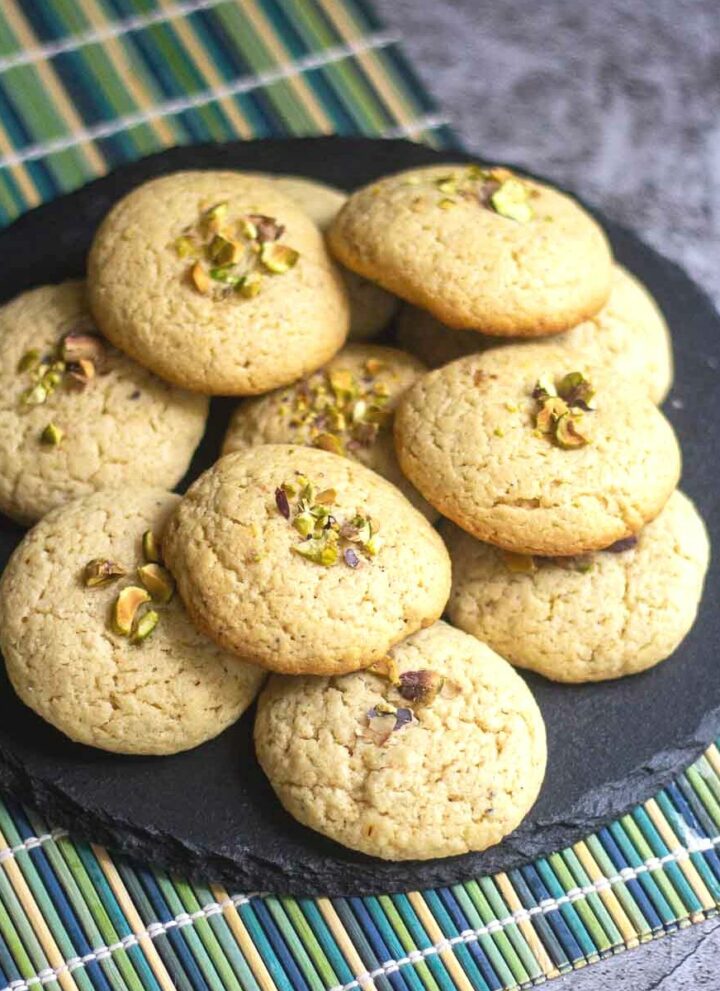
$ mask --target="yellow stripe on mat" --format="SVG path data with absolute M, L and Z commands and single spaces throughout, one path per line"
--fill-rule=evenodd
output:
M 363 991 L 377 991 L 374 981 L 369 976 L 366 968 L 336 911 L 329 898 L 318 898 L 316 904 L 351 970 Z
M 263 991 L 279 991 L 273 979 L 248 932 L 242 919 L 237 909 L 231 902 L 230 897 L 226 889 L 218 885 L 211 885 L 210 890 L 217 903 L 223 906 L 223 916 L 235 938 L 257 982 Z

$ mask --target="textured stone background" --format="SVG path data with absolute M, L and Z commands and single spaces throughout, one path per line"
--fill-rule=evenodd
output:
M 567 185 L 637 231 L 662 252 L 683 264 L 720 305 L 720 0 L 384 0 L 374 0 L 380 15 L 404 37 L 406 52 L 466 144 L 487 157 L 516 162 Z M 562 979 L 552 985 L 578 991 L 720 991 L 720 921 L 712 920 Z
M 401 0 L 375 0 L 383 19 L 401 34 L 415 66 L 467 145 L 490 158 L 512 160 L 567 185 L 645 236 L 658 249 L 684 264 L 720 304 L 720 2 L 714 0 Z

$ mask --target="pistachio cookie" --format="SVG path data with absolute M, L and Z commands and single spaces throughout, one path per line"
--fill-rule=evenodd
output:
M 500 348 L 463 358 L 423 377 L 403 396 L 395 416 L 395 436 L 400 466 L 420 492 L 443 514 L 480 539 L 518 553 L 558 556 L 577 554 L 605 547 L 633 534 L 660 512 L 680 478 L 680 450 L 671 425 L 649 399 L 631 385 L 593 370 L 592 377 L 562 349 L 530 344 Z
M 75 281 L 32 289 L 0 308 L 0 510 L 22 523 L 32 523 L 57 506 L 98 489 L 138 485 L 149 471 L 157 484 L 170 489 L 180 480 L 204 431 L 208 408 L 207 398 L 170 386 L 99 337 L 86 304 L 84 283 Z
M 118 753 L 162 755 L 190 749 L 214 737 L 240 717 L 259 691 L 264 672 L 221 650 L 194 628 L 174 590 L 172 578 L 161 563 L 163 528 L 179 497 L 157 489 L 127 487 L 86 496 L 48 514 L 20 543 L 0 580 L 0 646 L 12 684 L 23 703 L 74 741 Z
M 625 539 L 607 549 L 586 556 L 555 559 L 512 554 L 480 542 L 447 521 L 442 530 L 453 561 L 453 588 L 448 609 L 451 620 L 518 666 L 534 670 L 557 682 L 597 681 L 636 673 L 657 664 L 674 652 L 695 620 L 709 558 L 709 540 L 702 519 L 689 499 L 676 490 L 659 516 L 633 538 Z
M 347 269 L 341 269 L 350 303 L 350 323 L 349 340 L 364 340 L 376 336 L 387 326 L 397 311 L 399 302 L 397 298 L 374 283 Z M 323 232 L 327 230 L 337 213 L 347 200 L 349 195 L 335 187 L 299 176 L 262 174 L 264 178 L 272 180 L 278 189 L 297 203 Z
M 223 453 L 270 443 L 293 443 L 310 445 L 353 458 L 382 475 L 399 488 L 415 507 L 433 521 L 437 516 L 437 511 L 425 501 L 402 473 L 397 462 L 392 432 L 392 420 L 395 408 L 401 396 L 426 369 L 422 363 L 405 352 L 380 346 L 354 344 L 346 347 L 323 369 L 293 386 L 256 399 L 244 400 L 233 414 L 225 439 Z
M 572 198 L 538 182 L 518 176 L 503 168 L 453 164 L 424 167 L 389 176 L 354 193 L 331 225 L 328 236 L 330 248 L 341 263 L 432 314 L 451 327 L 477 330 L 490 335 L 533 337 L 561 332 L 594 315 L 604 305 L 610 292 L 611 252 L 602 229 Z
M 482 643 L 440 621 L 406 639 L 389 653 L 384 675 L 363 671 L 331 679 L 272 677 L 260 698 L 255 726 L 255 744 L 260 763 L 284 807 L 300 822 L 352 849 L 388 860 L 429 859 L 482 850 L 495 844 L 518 826 L 533 804 L 542 784 L 546 763 L 545 729 L 541 714 L 527 686 L 510 665 Z
M 394 486 L 357 462 L 318 449 L 287 445 L 265 445 L 226 455 L 193 484 L 168 525 L 164 551 L 182 597 L 196 624 L 222 646 L 266 668 L 290 674 L 334 674 L 355 670 L 382 658 L 393 644 L 439 617 L 447 601 L 450 584 L 450 559 L 439 535 Z
M 672 344 L 668 327 L 657 304 L 647 289 L 624 268 L 616 264 L 613 268 L 611 294 L 605 306 L 592 318 L 563 333 L 547 339 L 548 346 L 565 348 L 567 353 L 590 366 L 630 380 L 641 389 L 646 389 L 653 402 L 661 403 L 671 387 L 673 374 Z M 430 314 L 414 307 L 404 306 L 398 321 L 398 342 L 433 369 L 461 357 L 502 345 L 501 339 L 466 330 L 454 330 L 443 325 Z
M 321 233 L 299 207 L 270 183 L 238 172 L 181 172 L 150 181 L 131 192 L 111 210 L 96 234 L 90 253 L 88 279 L 90 303 L 101 330 L 112 342 L 163 377 L 184 387 L 211 394 L 253 395 L 289 383 L 321 366 L 343 345 L 349 326 L 349 306 L 340 274 L 328 256 Z

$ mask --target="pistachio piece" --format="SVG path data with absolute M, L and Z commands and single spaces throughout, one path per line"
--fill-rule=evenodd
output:
M 250 218 L 242 217 L 237 224 L 237 231 L 245 240 L 255 241 L 258 236 L 257 228 Z
M 411 709 L 403 707 L 395 708 L 387 703 L 381 702 L 371 708 L 366 714 L 367 722 L 367 737 L 378 745 L 383 745 L 393 733 L 402 729 L 411 723 L 416 718 Z
M 48 388 L 44 385 L 40 383 L 27 389 L 21 395 L 21 401 L 24 405 L 31 406 L 41 405 L 46 402 L 48 395 Z
M 115 632 L 126 636 L 130 634 L 137 611 L 142 604 L 150 601 L 150 595 L 146 589 L 135 585 L 130 585 L 121 590 L 113 606 L 112 620 Z
M 146 530 L 142 536 L 142 551 L 146 562 L 153 563 L 161 563 L 161 555 L 159 543 L 151 530 Z
M 262 245 L 262 249 L 260 253 L 260 260 L 266 269 L 273 274 L 282 274 L 294 267 L 300 257 L 298 251 L 286 245 L 279 244 L 275 242 L 267 242 Z
M 335 543 L 330 543 L 324 539 L 309 538 L 300 543 L 293 546 L 292 550 L 307 559 L 317 564 L 327 567 L 332 567 L 337 563 L 339 556 L 338 548 Z
M 31 349 L 24 353 L 17 365 L 17 373 L 23 373 L 35 370 L 40 363 L 41 357 L 40 351 L 36 349 Z
M 579 418 L 571 413 L 564 413 L 557 421 L 554 435 L 556 443 L 563 449 L 573 449 L 583 447 L 589 443 L 589 438 L 581 432 L 578 426 Z
M 337 491 L 333 488 L 327 488 L 318 493 L 316 497 L 316 502 L 321 505 L 331 505 L 337 500 Z
M 534 217 L 534 212 L 528 200 L 528 190 L 524 183 L 513 177 L 504 180 L 496 190 L 489 197 L 490 204 L 497 214 L 520 223 L 527 223 Z
M 210 278 L 215 281 L 221 282 L 230 286 L 236 287 L 242 281 L 242 277 L 238 275 L 233 265 L 224 265 L 222 266 L 214 267 L 210 269 L 209 274 Z
M 199 251 L 199 247 L 195 239 L 188 235 L 182 235 L 175 240 L 173 246 L 179 258 L 196 257 Z
M 355 551 L 352 547 L 346 547 L 343 551 L 343 558 L 347 566 L 354 569 L 358 567 L 360 563 L 360 559 Z
M 161 565 L 156 563 L 147 563 L 136 570 L 142 584 L 147 590 L 155 601 L 165 604 L 172 598 L 174 591 L 174 581 L 169 571 Z
M 99 366 L 105 356 L 105 346 L 98 336 L 89 334 L 69 333 L 62 339 L 60 351 L 62 360 L 67 363 L 78 363 L 82 361 L 87 361 Z
M 455 204 L 457 201 L 451 198 L 445 197 L 439 201 L 439 207 L 444 210 L 450 210 Z
M 40 442 L 49 446 L 56 446 L 60 444 L 64 435 L 64 431 L 54 423 L 50 421 L 40 434 Z
M 88 588 L 102 587 L 111 583 L 123 576 L 126 572 L 122 565 L 114 561 L 107 559 L 96 558 L 89 561 L 86 565 L 83 572 L 83 584 Z
M 434 701 L 444 682 L 443 676 L 436 672 L 426 669 L 404 672 L 399 675 L 399 694 L 407 701 L 420 706 L 428 705 Z
M 262 275 L 257 272 L 251 272 L 240 279 L 236 286 L 236 291 L 245 298 L 252 298 L 258 295 L 262 287 Z
M 546 376 L 538 378 L 532 393 L 532 398 L 539 400 L 543 400 L 549 397 L 556 397 L 558 393 L 554 383 Z
M 211 281 L 210 277 L 200 261 L 198 261 L 190 268 L 190 279 L 192 284 L 197 291 L 202 294 L 208 294 L 211 289 Z
M 226 221 L 228 210 L 228 201 L 221 201 L 203 212 L 201 219 L 201 226 L 209 233 L 217 233 Z
M 569 411 L 568 407 L 564 400 L 558 397 L 549 396 L 542 401 L 542 405 L 536 416 L 535 426 L 543 433 L 552 433 L 558 420 Z
M 507 569 L 512 573 L 525 574 L 533 573 L 537 570 L 536 561 L 532 555 L 521 554 L 502 550 L 500 555 Z
M 159 615 L 155 610 L 149 609 L 142 614 L 135 624 L 131 637 L 132 643 L 140 643 L 147 639 L 153 632 L 159 621 Z
M 279 487 L 275 489 L 275 500 L 277 508 L 281 515 L 286 519 L 290 519 L 290 509 L 288 496 L 284 487 Z
M 227 265 L 236 264 L 242 259 L 245 249 L 240 243 L 230 240 L 219 233 L 213 236 L 207 250 L 209 259 L 217 265 L 222 266 Z
M 276 241 L 281 237 L 285 230 L 285 226 L 278 223 L 275 218 L 260 214 L 250 214 L 248 220 L 255 226 L 256 232 L 255 238 L 262 244 Z
M 606 552 L 615 553 L 622 553 L 635 547 L 638 542 L 638 535 L 631 535 L 615 542 L 606 548 L 605 549 Z
M 328 433 L 322 433 L 313 439 L 313 446 L 338 455 L 343 455 L 343 446 L 341 441 L 336 435 Z
M 581 372 L 575 371 L 565 375 L 558 384 L 557 389 L 558 395 L 564 399 L 570 407 L 578 407 L 584 410 L 591 410 L 591 402 L 596 392 L 590 383 Z
M 309 512 L 301 512 L 294 518 L 293 523 L 294 528 L 304 537 L 308 537 L 314 532 L 316 524 L 315 517 Z
M 69 379 L 72 384 L 80 389 L 84 389 L 95 376 L 96 372 L 95 365 L 91 360 L 84 358 L 72 363 L 69 367 Z

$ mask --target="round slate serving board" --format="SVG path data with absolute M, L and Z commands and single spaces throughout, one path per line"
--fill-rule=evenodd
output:
M 484 853 L 427 862 L 387 863 L 348 851 L 298 825 L 281 809 L 255 760 L 252 745 L 252 713 L 218 738 L 194 751 L 171 758 L 124 758 L 72 744 L 18 703 L 2 671 L 0 675 L 0 784 L 40 810 L 55 824 L 69 825 L 75 833 L 170 868 L 225 882 L 237 890 L 257 890 L 298 894 L 365 894 L 452 883 L 477 874 L 505 870 L 574 841 L 648 797 L 695 757 L 720 729 L 720 677 L 718 670 L 720 572 L 713 562 L 698 622 L 674 658 L 645 674 L 615 682 L 583 686 L 558 686 L 537 677 L 527 677 L 548 725 L 549 760 L 546 781 L 535 808 L 514 835 Z M 28 213 L 0 235 L 0 301 L 29 287 L 81 274 L 94 229 L 115 200 L 140 182 L 180 168 L 231 168 L 299 173 L 350 189 L 394 170 L 466 156 L 442 154 L 408 142 L 334 138 L 271 140 L 174 149 L 125 167 L 79 191 Z M 656 253 L 627 230 L 602 217 L 618 259 L 651 288 L 673 328 L 676 359 L 676 384 L 666 409 L 682 441 L 685 461 L 683 487 L 699 505 L 714 538 L 720 534 L 720 496 L 717 482 L 720 459 L 720 320 L 706 296 L 679 268 Z M 213 461 L 232 402 L 214 400 L 209 431 L 195 459 L 188 480 Z M 22 535 L 21 529 L 0 517 L 0 566 L 4 564 Z

